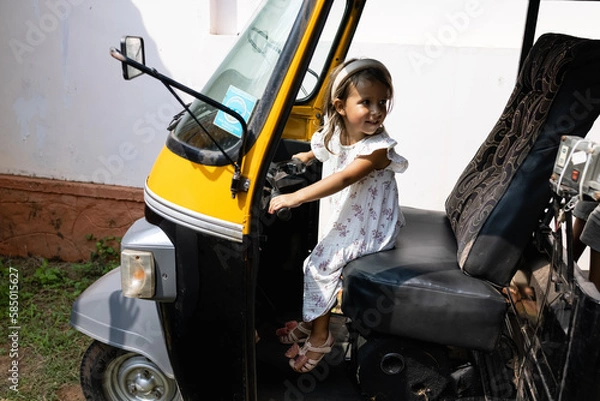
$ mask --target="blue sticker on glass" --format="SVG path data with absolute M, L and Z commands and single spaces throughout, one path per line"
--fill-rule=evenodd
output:
M 230 85 L 223 101 L 224 105 L 240 114 L 246 122 L 247 122 L 257 101 L 256 98 L 240 89 Z M 213 124 L 239 138 L 242 134 L 242 127 L 238 120 L 220 110 L 219 109 Z

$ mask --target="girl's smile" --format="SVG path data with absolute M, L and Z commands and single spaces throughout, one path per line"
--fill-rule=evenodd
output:
M 338 112 L 343 116 L 345 128 L 345 132 L 344 145 L 351 145 L 363 139 L 364 137 L 378 133 L 387 115 L 389 98 L 389 92 L 386 86 L 382 82 L 376 81 L 363 80 L 356 85 L 349 85 L 349 93 L 345 101 L 338 99 L 335 100 L 335 105 Z

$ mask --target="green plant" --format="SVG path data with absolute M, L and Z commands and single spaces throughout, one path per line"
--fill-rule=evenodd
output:
M 89 261 L 101 264 L 105 266 L 104 272 L 110 271 L 118 265 L 120 257 L 120 247 L 121 237 L 112 236 L 108 236 L 98 239 L 92 234 L 88 234 L 85 238 L 90 241 L 95 241 L 96 250 L 91 253 Z
M 45 286 L 49 288 L 55 288 L 60 286 L 64 284 L 65 274 L 64 270 L 57 266 L 49 266 L 49 263 L 47 259 L 42 259 L 41 265 L 36 269 L 32 277 L 32 281 L 42 286 Z

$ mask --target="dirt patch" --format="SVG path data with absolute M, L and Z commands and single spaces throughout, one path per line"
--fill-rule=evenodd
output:
M 85 399 L 80 386 L 78 385 L 63 385 L 57 392 L 58 398 L 62 401 L 85 401 Z
M 65 384 L 57 390 L 55 396 L 61 401 L 86 401 L 82 391 L 80 385 L 76 384 Z M 0 371 L 4 372 L 8 372 L 13 360 L 7 355 L 0 355 Z M 20 362 L 20 368 L 24 369 L 19 371 L 19 377 L 25 377 L 31 371 L 36 369 L 36 367 L 29 364 L 25 367 Z M 6 397 L 0 396 L 0 401 L 7 401 L 11 399 L 10 393 L 13 391 L 7 388 L 5 393 Z M 18 385 L 21 390 L 21 379 Z M 21 362 L 29 358 L 24 358 Z M 50 396 L 50 394 L 46 394 L 46 396 Z
M 26 377 L 40 368 L 41 362 L 39 357 L 31 357 L 29 348 L 23 348 L 20 353 L 27 356 L 19 359 L 19 378 Z M 82 391 L 80 385 L 76 384 L 65 384 L 56 391 L 56 397 L 61 401 L 86 401 Z M 0 372 L 8 372 L 13 362 L 13 358 L 8 355 L 0 355 Z M 10 395 L 12 390 L 3 388 L 2 391 L 6 389 L 5 396 L 0 395 L 0 401 L 7 401 L 12 399 Z M 18 387 L 22 390 L 22 380 L 19 380 Z M 37 361 L 32 363 L 31 364 L 30 359 Z M 46 396 L 50 396 L 50 394 L 46 394 Z

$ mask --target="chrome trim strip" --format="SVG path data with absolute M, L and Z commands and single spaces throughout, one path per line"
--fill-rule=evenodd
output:
M 194 212 L 179 206 L 160 197 L 156 193 L 152 192 L 146 183 L 144 189 L 144 198 L 145 202 L 153 211 L 171 221 L 197 231 L 229 240 L 241 243 L 243 236 L 242 232 L 243 228 L 242 224 L 237 224 L 205 215 L 200 213 Z

